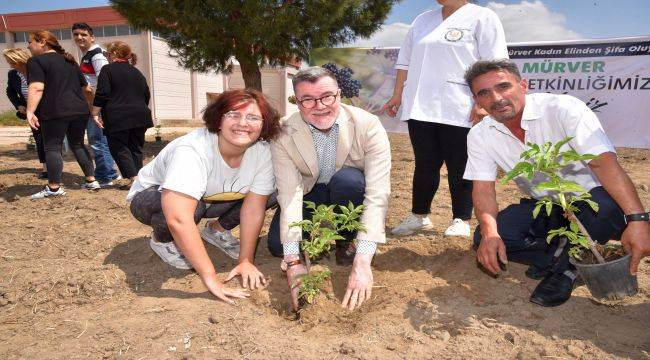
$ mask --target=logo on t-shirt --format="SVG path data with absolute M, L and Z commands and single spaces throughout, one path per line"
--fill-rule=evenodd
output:
M 456 42 L 462 39 L 464 34 L 462 29 L 456 28 L 450 28 L 445 34 L 444 36 L 446 40 L 452 42 Z
M 231 185 L 231 191 L 226 191 L 209 195 L 202 196 L 202 200 L 207 203 L 221 202 L 228 201 L 234 201 L 243 199 L 246 195 L 246 194 L 239 192 L 248 186 L 245 186 L 238 190 L 234 192 L 234 184 L 240 179 L 235 179 Z M 225 191 L 225 185 L 224 188 Z

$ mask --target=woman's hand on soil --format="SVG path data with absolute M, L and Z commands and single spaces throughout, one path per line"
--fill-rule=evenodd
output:
M 621 242 L 627 252 L 631 255 L 630 268 L 630 272 L 633 276 L 637 274 L 638 266 L 643 257 L 650 255 L 650 222 L 644 221 L 635 221 L 629 223 L 626 228 L 621 237 Z
M 477 253 L 477 259 L 487 270 L 496 275 L 500 272 L 500 268 L 499 261 L 504 264 L 507 264 L 506 248 L 502 239 L 498 236 L 488 236 L 482 238 Z
M 388 100 L 386 104 L 379 110 L 379 114 L 387 113 L 390 117 L 395 117 L 401 105 L 401 97 L 392 97 L 392 98 Z
M 229 281 L 236 276 L 239 275 L 241 276 L 241 283 L 244 288 L 253 290 L 254 289 L 261 288 L 266 285 L 266 280 L 264 276 L 257 268 L 257 267 L 248 261 L 244 261 L 239 263 L 235 268 L 231 270 L 225 281 Z
M 291 300 L 294 311 L 297 311 L 299 307 L 299 297 L 298 297 L 300 286 L 300 276 L 308 273 L 307 268 L 303 264 L 299 264 L 288 267 L 286 272 L 288 284 L 291 292 Z
M 235 289 L 226 287 L 221 281 L 216 278 L 216 276 L 213 276 L 207 279 L 204 279 L 204 283 L 205 285 L 211 293 L 221 300 L 231 305 L 235 305 L 235 301 L 230 298 L 246 298 L 250 296 L 250 293 L 245 289 Z
M 373 276 L 370 264 L 373 256 L 372 254 L 359 254 L 358 252 L 355 256 L 351 272 L 349 276 L 347 289 L 343 300 L 341 306 L 347 308 L 351 311 L 361 306 L 363 302 L 370 299 L 373 285 Z

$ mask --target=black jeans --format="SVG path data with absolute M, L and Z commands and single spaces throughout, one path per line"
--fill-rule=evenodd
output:
M 130 129 L 121 131 L 106 133 L 106 136 L 110 152 L 121 173 L 124 178 L 130 178 L 136 176 L 143 165 L 143 155 L 142 150 L 145 140 L 146 127 Z
M 151 226 L 156 240 L 160 242 L 172 242 L 173 238 L 164 216 L 161 204 L 161 193 L 158 189 L 158 186 L 154 186 L 140 192 L 133 197 L 130 206 L 130 210 L 133 216 L 143 224 Z M 210 204 L 208 207 L 204 201 L 199 201 L 195 210 L 194 217 L 194 221 L 197 225 L 204 218 L 218 218 L 220 225 L 227 230 L 231 230 L 240 224 L 240 213 L 243 203 L 243 199 L 240 200 L 228 201 Z M 267 202 L 267 209 L 277 204 L 276 196 L 272 193 Z
M 510 205 L 497 214 L 497 230 L 506 247 L 508 260 L 535 266 L 540 269 L 546 269 L 560 273 L 572 268 L 569 262 L 568 250 L 570 246 L 564 246 L 557 237 L 549 244 L 546 239 L 549 230 L 568 225 L 568 221 L 563 215 L 559 206 L 554 208 L 549 218 L 543 209 L 535 220 L 531 215 L 537 201 L 530 199 L 521 199 L 520 203 Z M 626 225 L 623 218 L 624 214 L 620 208 L 602 186 L 591 189 L 592 200 L 599 204 L 599 212 L 594 212 L 585 202 L 577 203 L 579 210 L 575 214 L 592 238 L 600 243 L 604 243 L 611 239 L 619 239 Z M 478 246 L 481 240 L 480 227 L 477 227 L 474 236 L 474 246 Z
M 85 176 L 89 177 L 94 175 L 94 168 L 89 151 L 84 144 L 84 136 L 87 123 L 87 114 L 78 116 L 50 119 L 40 122 L 44 145 L 46 163 L 48 171 L 48 183 L 61 183 L 61 176 L 63 168 L 62 151 L 63 139 L 67 136 L 69 145 L 75 157 Z
M 324 204 L 330 205 L 333 204 L 347 206 L 350 200 L 356 207 L 362 204 L 365 196 L 365 178 L 363 172 L 358 169 L 346 167 L 339 170 L 333 175 L 328 184 L 316 184 L 312 190 L 303 196 L 303 201 L 311 201 L 317 205 Z M 268 246 L 270 253 L 274 256 L 279 257 L 283 256 L 283 248 L 280 237 L 280 215 L 281 209 L 278 207 L 270 225 L 268 236 Z M 306 208 L 303 202 L 303 219 L 310 219 L 312 215 L 311 210 Z M 345 237 L 346 241 L 352 241 L 355 237 L 357 232 L 340 234 Z
M 453 217 L 467 220 L 471 218 L 473 205 L 471 195 L 473 182 L 462 179 L 467 160 L 467 135 L 470 129 L 457 126 L 413 120 L 408 120 L 409 134 L 415 157 L 415 169 L 413 177 L 412 200 L 412 213 L 421 215 L 429 214 L 432 201 L 440 183 L 440 170 L 443 164 L 447 164 L 448 180 L 451 196 Z
M 40 163 L 46 163 L 46 160 L 43 139 L 42 132 L 40 128 L 36 130 L 32 128 L 31 130 L 35 143 L 35 145 Z

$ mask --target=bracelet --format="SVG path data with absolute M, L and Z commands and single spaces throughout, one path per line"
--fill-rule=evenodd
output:
M 285 263 L 287 266 L 287 268 L 297 265 L 303 264 L 301 263 L 303 262 L 299 259 L 295 259 L 297 260 L 288 261 L 290 262 L 285 262 Z
M 626 224 L 627 224 L 632 221 L 650 221 L 650 212 L 645 212 L 647 213 L 641 213 L 625 215 L 624 218 Z

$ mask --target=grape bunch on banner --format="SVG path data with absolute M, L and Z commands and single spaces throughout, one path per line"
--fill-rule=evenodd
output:
M 615 146 L 639 148 L 650 148 L 650 37 L 634 37 L 609 39 L 527 43 L 513 43 L 508 45 L 510 58 L 518 65 L 523 77 L 529 81 L 529 92 L 543 92 L 572 95 L 584 101 L 597 115 Z M 376 114 L 392 95 L 395 77 L 394 66 L 399 48 L 329 48 L 313 50 L 309 64 L 316 65 L 333 64 L 340 68 L 350 68 L 352 72 L 345 72 L 349 82 L 355 80 L 361 83 L 356 95 L 346 101 Z M 406 124 L 402 122 L 396 119 L 381 115 L 382 123 L 388 132 L 407 132 Z

